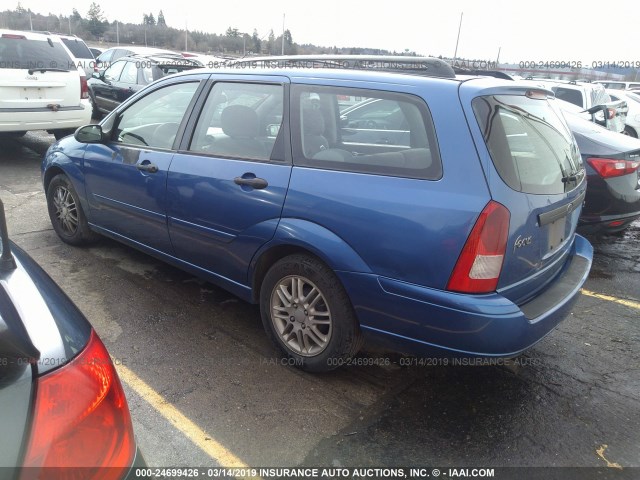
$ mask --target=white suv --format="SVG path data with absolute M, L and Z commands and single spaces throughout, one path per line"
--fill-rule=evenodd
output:
M 91 113 L 86 77 L 82 68 L 77 66 L 77 60 L 57 35 L 0 29 L 0 134 L 20 135 L 32 130 L 46 130 L 59 138 L 73 133 L 77 127 L 90 123 Z

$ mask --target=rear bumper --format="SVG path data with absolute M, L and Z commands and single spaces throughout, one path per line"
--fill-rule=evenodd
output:
M 65 110 L 59 110 L 55 112 L 49 109 L 39 109 L 32 111 L 0 111 L 0 132 L 11 132 L 41 130 L 52 130 L 76 128 L 91 123 L 91 106 L 88 100 L 81 100 L 81 108 Z
M 373 275 L 338 273 L 351 298 L 363 332 L 368 340 L 404 352 L 423 355 L 512 357 L 531 347 L 545 336 L 567 316 L 578 297 L 579 292 L 588 276 L 592 261 L 593 249 L 587 240 L 576 234 L 574 245 L 565 265 L 554 280 L 538 295 L 525 304 L 519 306 L 497 293 L 482 295 L 464 295 L 423 287 Z

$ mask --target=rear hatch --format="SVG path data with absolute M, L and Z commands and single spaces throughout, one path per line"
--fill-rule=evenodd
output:
M 0 31 L 0 112 L 14 111 L 30 111 L 47 108 L 78 106 L 80 102 L 80 75 L 67 51 L 60 41 L 43 35 L 31 35 L 27 32 L 9 33 Z
M 549 283 L 562 269 L 571 253 L 576 228 L 586 188 L 585 171 L 576 143 L 562 115 L 557 108 L 552 92 L 540 89 L 523 87 L 502 87 L 476 91 L 475 99 L 466 91 L 464 83 L 461 87 L 461 98 L 470 100 L 472 116 L 477 124 L 471 126 L 483 161 L 492 199 L 506 207 L 510 215 L 508 234 L 502 269 L 497 290 L 516 303 L 521 304 L 533 297 Z

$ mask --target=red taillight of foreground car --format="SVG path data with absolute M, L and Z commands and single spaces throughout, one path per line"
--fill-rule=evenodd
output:
M 81 99 L 88 99 L 89 97 L 89 93 L 87 79 L 85 75 L 84 74 L 80 76 L 81 97 Z
M 633 161 L 613 159 L 597 158 L 588 158 L 587 161 L 602 178 L 609 178 L 631 174 L 637 171 L 640 166 L 640 161 Z
M 95 480 L 121 478 L 132 465 L 135 455 L 135 444 L 132 425 L 125 395 L 108 352 L 97 335 L 92 331 L 89 342 L 83 351 L 68 364 L 39 378 L 36 383 L 33 425 L 25 455 L 24 466 L 37 468 L 24 468 L 21 479 L 44 478 L 55 480 L 69 480 L 79 478 Z M 78 476 L 80 467 L 82 475 Z
M 494 201 L 490 201 L 483 210 L 477 220 L 466 242 L 447 285 L 447 290 L 464 293 L 488 293 L 496 290 L 505 254 L 509 228 L 510 214 L 506 207 Z

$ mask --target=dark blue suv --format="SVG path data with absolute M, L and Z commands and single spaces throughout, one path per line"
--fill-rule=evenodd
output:
M 463 78 L 342 69 L 237 69 L 231 70 L 198 70 L 167 77 L 149 86 L 118 107 L 98 125 L 87 126 L 49 148 L 42 165 L 51 223 L 62 240 L 75 246 L 93 241 L 101 233 L 218 284 L 248 302 L 260 303 L 263 325 L 275 344 L 308 371 L 322 371 L 338 367 L 357 352 L 366 337 L 405 352 L 462 356 L 515 356 L 541 339 L 568 314 L 589 272 L 593 248 L 575 232 L 586 189 L 584 166 L 574 140 L 555 104 L 553 92 L 491 78 Z

